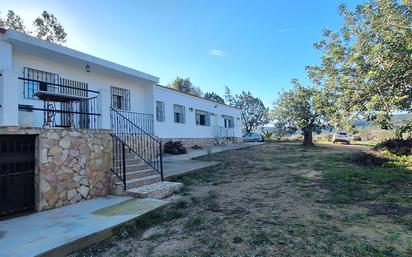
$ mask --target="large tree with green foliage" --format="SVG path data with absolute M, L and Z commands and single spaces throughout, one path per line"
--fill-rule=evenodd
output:
M 296 132 L 296 128 L 289 125 L 290 116 L 285 112 L 283 112 L 277 111 L 275 107 L 274 109 L 269 112 L 269 118 L 271 125 L 273 128 L 273 134 L 276 140 L 280 141 L 289 134 Z
M 168 84 L 168 87 L 170 87 L 178 91 L 196 96 L 202 97 L 203 95 L 203 93 L 200 88 L 193 85 L 189 78 L 186 78 L 184 79 L 180 77 L 177 77 L 175 80 Z
M 340 31 L 324 30 L 324 38 L 314 46 L 323 51 L 320 65 L 307 67 L 310 78 L 317 84 L 322 86 L 325 110 L 331 117 L 335 117 L 335 126 L 343 126 L 348 124 L 349 120 L 363 116 L 385 128 L 391 128 L 391 114 L 396 111 L 412 112 L 412 0 L 371 0 L 366 3 L 357 6 L 355 10 L 351 11 L 344 5 L 339 6 L 339 11 L 345 22 Z
M 25 33 L 54 43 L 61 44 L 66 42 L 67 35 L 65 31 L 63 26 L 58 22 L 56 17 L 52 14 L 48 13 L 47 11 L 43 11 L 42 15 L 33 22 L 34 32 L 27 30 L 25 25 L 23 19 L 13 11 L 9 10 L 5 19 L 1 17 L 1 12 L 0 15 L 0 27 L 7 29 L 11 29 Z
M 0 27 L 8 29 L 12 29 L 18 31 L 26 33 L 26 29 L 23 21 L 21 17 L 14 12 L 13 10 L 9 10 L 5 19 L 4 20 L 1 16 L 1 11 L 0 14 Z
M 255 97 L 248 91 L 242 91 L 240 95 L 232 94 L 231 90 L 227 86 L 225 89 L 225 99 L 228 104 L 241 110 L 241 115 L 242 129 L 244 133 L 248 133 L 268 123 L 268 109 L 264 105 L 260 98 Z
M 205 99 L 213 101 L 219 103 L 225 104 L 225 102 L 223 98 L 214 92 L 207 92 L 204 96 Z
M 298 80 L 292 80 L 293 89 L 284 91 L 280 94 L 272 111 L 272 119 L 281 121 L 284 127 L 293 130 L 303 130 L 304 140 L 303 144 L 309 146 L 313 145 L 313 132 L 319 132 L 325 125 L 325 121 L 323 118 L 323 113 L 320 99 L 319 98 L 320 95 L 318 90 L 312 87 L 304 87 Z
M 55 43 L 65 43 L 67 35 L 62 25 L 58 22 L 56 17 L 52 14 L 48 13 L 47 11 L 43 11 L 42 15 L 35 20 L 34 22 L 35 32 L 35 36 L 42 39 Z

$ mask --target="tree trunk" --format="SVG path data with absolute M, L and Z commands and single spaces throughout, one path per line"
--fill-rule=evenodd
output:
M 306 146 L 312 146 L 314 145 L 313 142 L 312 129 L 306 128 L 303 130 L 304 136 L 304 140 L 303 145 Z

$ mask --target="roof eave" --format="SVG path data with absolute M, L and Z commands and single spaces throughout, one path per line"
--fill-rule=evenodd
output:
M 48 50 L 59 54 L 64 55 L 84 61 L 88 63 L 93 64 L 99 65 L 115 71 L 123 73 L 142 79 L 148 80 L 154 83 L 158 83 L 160 78 L 122 65 L 121 65 L 87 54 L 76 50 L 59 45 L 40 39 L 33 37 L 23 33 L 12 30 L 6 30 L 2 39 L 12 44 L 17 41 L 21 43 L 28 44 Z

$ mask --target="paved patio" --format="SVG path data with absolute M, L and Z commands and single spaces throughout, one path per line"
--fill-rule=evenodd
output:
M 164 175 L 165 179 L 171 180 L 177 177 L 187 174 L 201 171 L 208 168 L 219 164 L 219 162 L 212 161 L 208 161 L 192 160 L 198 157 L 205 156 L 209 153 L 207 148 L 201 149 L 193 149 L 189 148 L 187 154 L 178 155 L 174 155 L 166 154 L 163 159 L 163 165 Z M 261 142 L 249 142 L 251 143 L 229 144 L 231 145 L 214 146 L 210 147 L 211 153 L 216 153 L 231 150 L 235 150 L 242 149 L 258 145 L 265 144 Z
M 7 220 L 0 222 L 0 256 L 3 257 L 50 256 L 66 256 L 66 254 L 85 247 L 108 237 L 112 234 L 112 229 L 122 224 L 137 218 L 151 211 L 153 211 L 167 204 L 166 201 L 147 198 L 141 199 L 136 199 L 129 197 L 123 197 L 109 196 L 81 202 L 64 207 Z

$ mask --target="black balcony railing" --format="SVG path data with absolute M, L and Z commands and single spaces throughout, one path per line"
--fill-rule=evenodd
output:
M 153 115 L 149 114 L 133 112 L 120 110 L 117 110 L 121 115 L 125 117 L 129 120 L 147 133 L 152 135 L 154 134 L 153 123 Z
M 43 100 L 43 107 L 28 105 L 20 105 L 19 110 L 38 111 L 43 112 L 43 127 L 56 127 L 79 128 L 83 128 L 94 129 L 98 128 L 98 121 L 100 114 L 98 111 L 98 96 L 101 92 L 87 89 L 87 84 L 64 79 L 59 80 L 65 84 L 60 84 L 42 81 L 42 80 L 19 77 L 23 82 L 25 97 L 27 92 L 30 92 L 30 96 L 34 99 Z
M 134 123 L 121 113 L 113 108 L 111 108 L 111 123 L 113 138 L 113 145 L 118 148 L 112 153 L 114 154 L 113 158 L 116 162 L 112 170 L 125 184 L 126 180 L 124 179 L 125 173 L 122 169 L 125 169 L 124 162 L 125 158 L 124 155 L 126 150 L 136 155 L 157 172 L 160 174 L 162 182 L 163 180 L 162 146 L 160 141 Z

